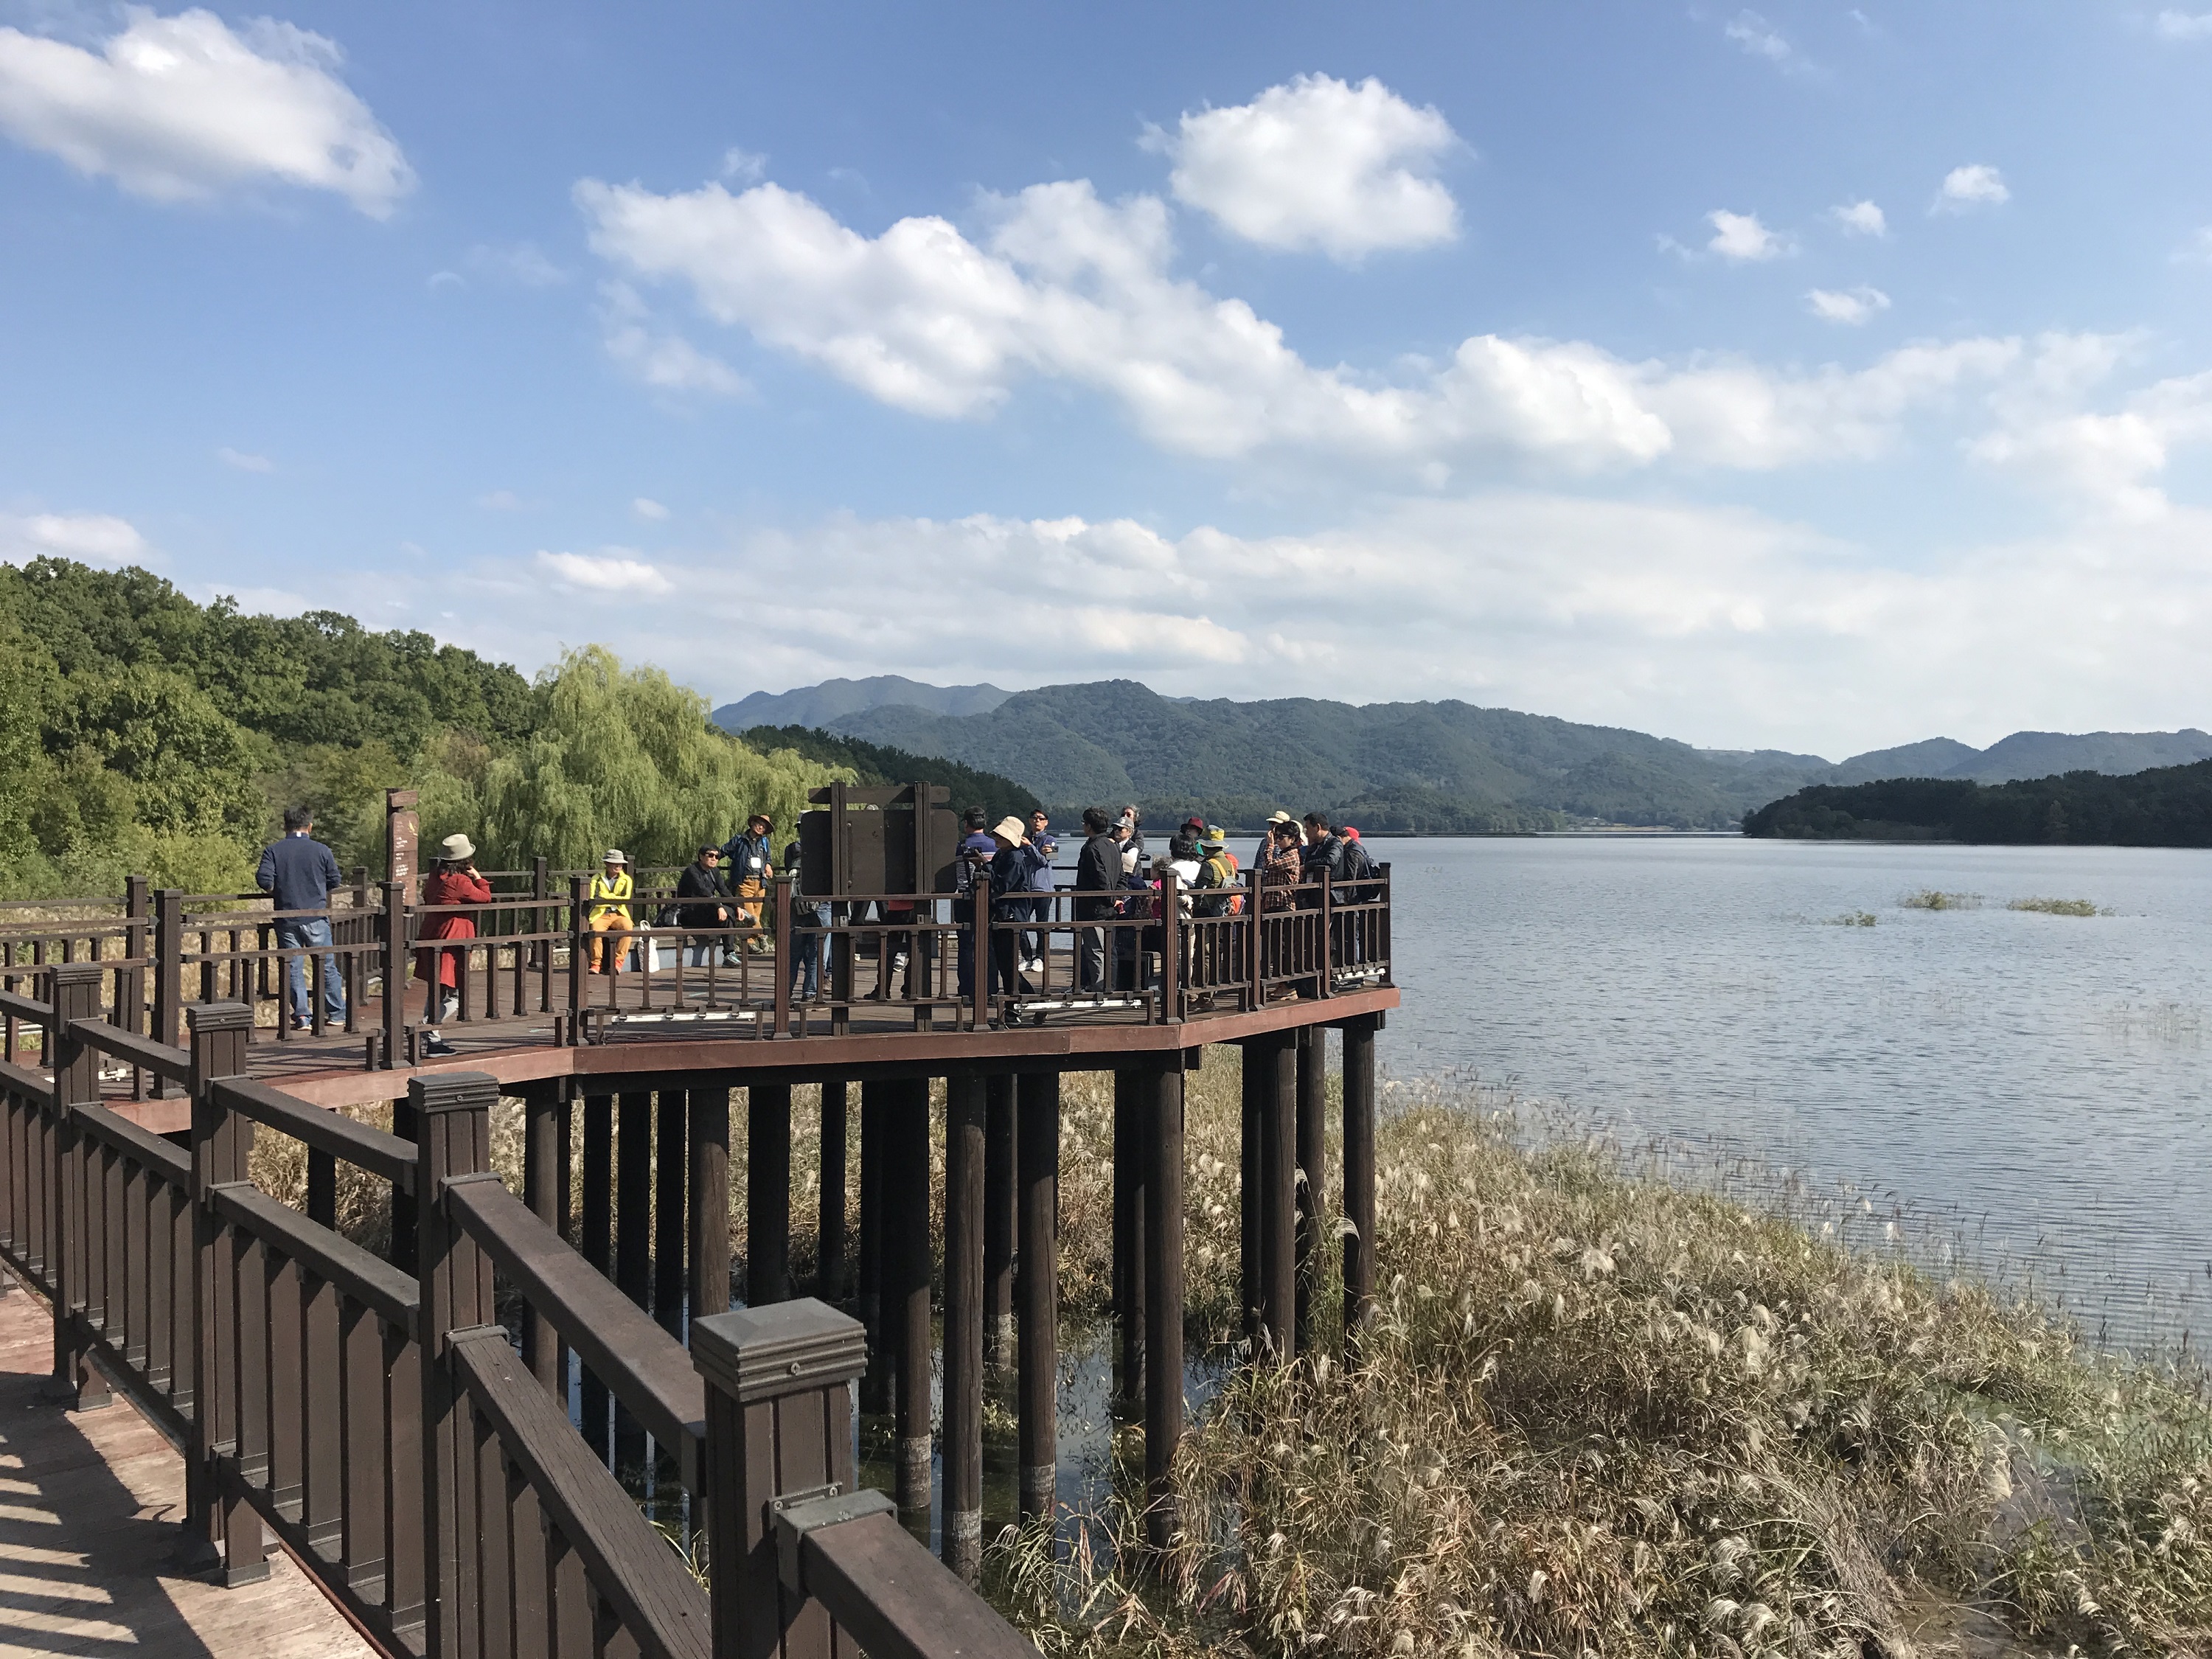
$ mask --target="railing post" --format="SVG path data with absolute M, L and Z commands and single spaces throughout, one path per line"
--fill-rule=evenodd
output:
M 714 1654 L 718 1659 L 830 1659 L 834 1629 L 823 1607 L 782 1583 L 774 1522 L 779 1498 L 849 1495 L 854 1489 L 848 1389 L 867 1363 L 864 1329 L 858 1322 L 811 1298 L 703 1317 L 691 1324 L 692 1363 L 707 1383 L 704 1459 Z
M 183 891 L 176 889 L 158 890 L 153 894 L 155 910 L 153 1004 L 154 1012 L 152 1037 L 167 1046 L 179 1046 L 182 1015 Z
M 150 882 L 144 875 L 126 876 L 125 955 L 143 964 L 118 973 L 112 1022 L 135 1036 L 146 1031 L 148 1017 L 146 990 L 149 981 L 144 963 L 151 940 L 150 917 Z M 160 1081 L 142 1069 L 133 1067 L 132 1098 L 143 1099 L 149 1085 L 158 1088 Z
M 487 1587 L 479 1584 L 475 1542 L 484 1518 L 477 1514 L 477 1451 L 448 1355 L 453 1340 L 495 1324 L 491 1261 L 475 1241 L 452 1223 L 446 1207 L 445 1191 L 456 1182 L 489 1179 L 489 1115 L 500 1089 L 486 1073 L 450 1073 L 410 1079 L 408 1097 L 420 1127 L 416 1182 L 421 1364 L 422 1367 L 423 1533 L 428 1571 L 424 1650 L 429 1659 L 476 1659 Z
M 223 1582 L 233 1588 L 269 1577 L 259 1516 L 241 1492 L 223 1493 L 217 1460 L 235 1449 L 240 1403 L 232 1238 L 215 1212 L 214 1195 L 219 1189 L 245 1184 L 253 1133 L 252 1121 L 228 1109 L 215 1086 L 218 1081 L 245 1074 L 252 1012 L 239 1003 L 198 1003 L 185 1011 L 190 1036 L 191 1108 L 190 1202 L 193 1219 L 195 1399 L 187 1466 L 186 1565 L 211 1564 L 218 1540 L 223 1551 Z
M 1249 1012 L 1255 1012 L 1264 1006 L 1263 962 L 1261 939 L 1264 910 L 1263 872 L 1257 862 L 1245 872 L 1248 884 L 1245 936 L 1249 948 Z
M 1162 961 L 1159 983 L 1160 1016 L 1164 1024 L 1182 1022 L 1180 957 L 1181 935 L 1179 908 L 1180 905 L 1178 877 L 1171 866 L 1164 866 L 1159 892 L 1162 920 Z
M 772 1036 L 781 1037 L 791 1033 L 791 982 L 800 961 L 792 935 L 792 904 L 793 875 L 787 871 L 774 877 L 774 930 L 772 969 L 775 975 Z M 810 938 L 809 948 L 814 948 L 814 941 Z
M 989 988 L 993 969 L 988 954 L 991 944 L 991 890 L 988 870 L 975 870 L 970 891 L 971 922 L 975 935 L 971 951 L 972 959 L 970 1029 L 978 1032 L 987 1029 L 991 1022 Z M 921 935 L 915 935 L 915 948 L 919 949 Z
M 405 1000 L 407 883 L 389 879 L 381 884 L 383 906 L 381 919 L 382 1068 L 393 1070 L 410 1061 L 405 1048 L 406 1032 Z
M 569 916 L 570 952 L 568 1018 L 568 1042 L 574 1046 L 582 1042 L 581 1021 L 586 1005 L 588 932 L 584 905 L 588 884 L 583 876 L 571 876 L 569 882 Z
M 1324 866 L 1319 872 L 1320 952 L 1321 963 L 1317 981 L 1316 997 L 1326 998 L 1332 995 L 1336 951 L 1333 926 L 1333 897 L 1331 877 Z
M 99 1098 L 98 1053 L 70 1034 L 70 1021 L 100 1018 L 100 967 L 90 963 L 56 966 L 46 971 L 46 1001 L 52 1012 L 45 1057 L 52 1072 L 51 1109 L 56 1138 L 52 1212 L 60 1223 L 56 1233 L 58 1261 L 47 1264 L 48 1282 L 53 1285 L 53 1373 L 49 1392 L 80 1410 L 94 1409 L 111 1403 L 106 1382 L 84 1354 L 82 1310 L 87 1298 L 88 1218 L 83 1147 L 73 1110 L 78 1103 L 96 1103 Z

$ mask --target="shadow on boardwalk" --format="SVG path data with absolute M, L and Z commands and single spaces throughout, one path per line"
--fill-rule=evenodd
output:
M 79 1415 L 40 1397 L 52 1365 L 52 1318 L 46 1303 L 17 1288 L 0 1298 L 0 1655 L 133 1655 L 143 1659 L 370 1659 L 374 1652 L 286 1556 L 274 1557 L 270 1580 L 234 1591 L 175 1575 L 171 1562 L 184 1498 L 184 1468 L 176 1449 L 118 1394 L 107 1408 Z

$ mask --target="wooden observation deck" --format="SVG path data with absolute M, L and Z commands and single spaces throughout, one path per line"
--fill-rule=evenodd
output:
M 356 883 L 329 910 L 276 915 L 264 900 L 129 888 L 120 900 L 0 909 L 0 1260 L 52 1304 L 55 1394 L 87 1407 L 120 1392 L 185 1448 L 184 1542 L 222 1583 L 264 1577 L 271 1538 L 368 1640 L 392 1655 L 665 1657 L 1032 1653 L 971 1590 L 981 1548 L 983 1375 L 996 1365 L 1017 1375 L 1019 1506 L 1026 1517 L 1054 1511 L 1060 1079 L 1072 1071 L 1115 1074 L 1115 1286 L 1125 1391 L 1143 1414 L 1152 1539 L 1173 1532 L 1168 1464 L 1182 1431 L 1182 1079 L 1208 1043 L 1243 1049 L 1244 1305 L 1255 1363 L 1285 1363 L 1307 1340 L 1300 1281 L 1337 1232 L 1322 1216 L 1324 1030 L 1342 1031 L 1345 1329 L 1357 1330 L 1373 1296 L 1374 1038 L 1399 996 L 1390 976 L 1390 876 L 1187 893 L 1176 886 L 964 897 L 927 783 L 881 799 L 823 791 L 805 860 L 713 929 L 677 925 L 670 872 L 641 872 L 628 932 L 598 931 L 583 877 L 535 868 L 496 877 L 491 903 L 424 908 L 407 882 Z M 821 1085 L 820 1278 L 802 1288 L 790 1273 L 793 1086 Z M 712 1594 L 702 1590 L 611 1472 L 644 1463 L 680 1485 L 706 1537 Z M 389 1188 L 392 1245 L 377 1255 L 337 1230 L 338 1164 Z M 307 1148 L 306 1201 L 282 1204 L 248 1177 L 254 1135 L 291 1136 Z M 893 1419 L 897 1477 L 890 1497 L 856 1486 L 850 1412 Z M 932 1307 L 932 1085 L 945 1080 L 945 1302 Z M 501 1094 L 524 1102 L 522 1191 L 491 1173 L 489 1114 Z M 933 1453 L 942 1453 L 942 1569 L 898 1522 L 931 1512 Z M 441 957 L 454 968 L 451 1017 L 409 1018 Z M 860 1211 L 846 1215 L 849 1090 L 860 1088 Z M 734 1123 L 746 1154 L 744 1214 L 732 1216 L 727 1175 Z M 308 981 L 306 1024 L 287 1020 L 294 969 Z M 944 1408 L 933 1423 L 931 1384 L 941 1313 Z M 465 921 L 473 937 L 424 939 L 433 918 Z M 385 1105 L 389 1132 L 334 1108 Z M 580 1422 L 568 1404 L 572 1352 L 582 1376 Z

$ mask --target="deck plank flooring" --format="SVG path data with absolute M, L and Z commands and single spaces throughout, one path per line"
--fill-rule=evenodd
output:
M 269 1580 L 233 1590 L 176 1574 L 171 1562 L 184 1496 L 184 1466 L 176 1448 L 118 1393 L 107 1408 L 78 1414 L 40 1396 L 52 1363 L 51 1312 L 44 1300 L 18 1287 L 0 1298 L 0 1655 L 136 1655 L 159 1659 L 374 1659 L 375 1652 L 286 1555 L 276 1554 Z

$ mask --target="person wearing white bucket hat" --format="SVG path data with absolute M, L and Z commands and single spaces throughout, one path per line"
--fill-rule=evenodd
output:
M 429 914 L 423 915 L 418 938 L 423 940 L 466 941 L 477 936 L 475 912 L 463 908 L 437 912 L 436 907 L 488 904 L 493 896 L 490 886 L 474 868 L 475 846 L 466 835 L 455 833 L 440 842 L 437 865 L 422 882 L 422 904 Z M 464 943 L 458 948 L 428 948 L 417 951 L 416 974 L 425 985 L 424 1029 L 421 1035 L 422 1053 L 435 1056 L 454 1052 L 435 1028 L 451 1020 L 459 1009 L 459 975 L 468 957 L 469 947 Z
M 634 926 L 628 902 L 634 896 L 634 882 L 626 854 L 619 848 L 611 848 L 603 860 L 602 872 L 591 878 L 587 897 L 596 902 L 587 914 L 587 927 L 594 935 L 591 944 L 591 972 L 601 972 L 607 933 L 626 934 Z M 609 972 L 619 975 L 627 941 L 617 939 Z

